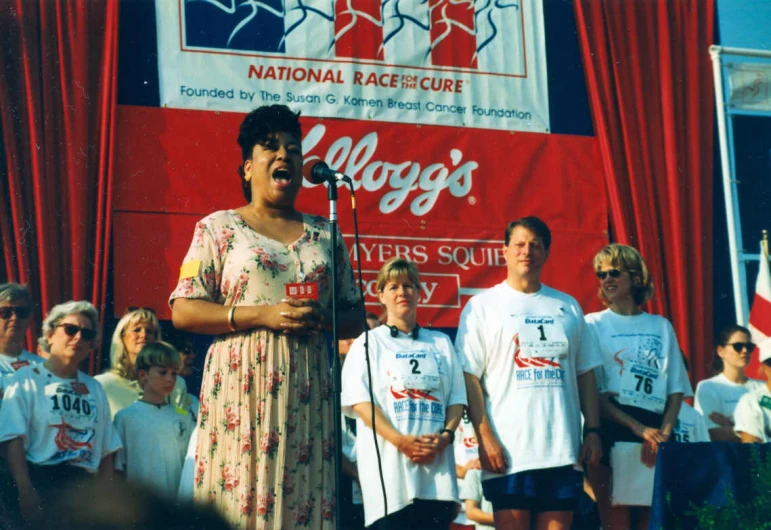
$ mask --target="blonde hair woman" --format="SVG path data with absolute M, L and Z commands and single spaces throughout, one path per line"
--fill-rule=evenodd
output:
M 383 265 L 377 279 L 378 296 L 387 313 L 385 324 L 356 339 L 350 349 L 343 370 L 342 404 L 344 413 L 357 419 L 356 451 L 359 478 L 363 496 L 366 525 L 371 528 L 402 528 L 447 529 L 457 513 L 459 502 L 453 454 L 453 440 L 466 400 L 463 372 L 449 337 L 441 332 L 420 328 L 417 323 L 417 308 L 420 295 L 420 281 L 416 264 L 400 258 L 393 258 Z M 388 500 L 388 514 L 385 513 L 378 468 L 372 464 L 376 457 L 372 428 L 373 413 Z M 368 375 L 364 342 L 368 342 L 371 384 Z
M 645 312 L 641 306 L 653 297 L 654 288 L 647 266 L 637 250 L 629 246 L 615 243 L 602 248 L 594 258 L 595 273 L 600 283 L 598 295 L 608 309 L 586 315 L 586 323 L 595 335 L 600 346 L 603 366 L 596 371 L 601 400 L 601 410 L 604 420 L 604 441 L 611 447 L 618 442 L 640 443 L 640 464 L 652 468 L 655 464 L 659 444 L 668 441 L 673 431 L 683 397 L 693 395 L 674 330 L 668 319 Z M 605 459 L 601 465 L 589 469 L 589 476 L 596 495 L 604 528 L 632 529 L 629 506 L 620 501 L 611 506 L 609 462 Z M 637 528 L 647 528 L 649 508 L 641 506 L 638 511 Z M 652 490 L 637 492 L 640 504 L 650 506 Z M 614 472 L 613 480 L 625 483 Z
M 110 370 L 95 377 L 104 388 L 108 398 L 112 418 L 119 411 L 129 406 L 141 397 L 142 391 L 137 380 L 136 367 L 136 358 L 144 345 L 155 342 L 161 339 L 160 324 L 154 312 L 144 308 L 139 308 L 127 312 L 119 321 L 113 334 L 110 349 Z M 184 402 L 187 395 L 186 384 L 182 378 L 178 377 L 176 386 L 170 397 L 170 402 L 178 407 L 186 409 L 188 405 Z

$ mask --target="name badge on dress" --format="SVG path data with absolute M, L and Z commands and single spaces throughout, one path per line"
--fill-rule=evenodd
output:
M 564 358 L 568 356 L 569 344 L 565 330 L 560 319 L 552 316 L 520 315 L 515 317 L 519 333 L 520 357 L 538 358 L 551 357 Z
M 318 286 L 318 282 L 299 282 L 297 283 L 291 283 L 285 285 L 286 296 L 291 298 L 303 300 L 313 300 L 317 301 L 319 299 Z

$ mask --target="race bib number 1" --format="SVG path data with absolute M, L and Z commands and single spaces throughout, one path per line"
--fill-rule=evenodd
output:
M 569 344 L 566 333 L 561 321 L 555 317 L 537 316 L 518 316 L 517 321 L 519 332 L 520 353 L 521 357 L 553 357 L 564 358 L 568 356 Z

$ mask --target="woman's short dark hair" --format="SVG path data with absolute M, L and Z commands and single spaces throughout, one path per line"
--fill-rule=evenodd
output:
M 511 235 L 514 229 L 520 226 L 527 229 L 542 240 L 545 250 L 549 250 L 551 242 L 551 233 L 546 223 L 539 218 L 534 216 L 529 216 L 518 219 L 511 222 L 507 225 L 505 233 L 505 246 L 508 246 L 510 241 Z
M 723 372 L 724 368 L 724 364 L 722 359 L 717 352 L 717 348 L 727 346 L 731 336 L 738 332 L 744 333 L 749 337 L 751 337 L 751 333 L 749 329 L 743 326 L 733 324 L 731 325 L 723 326 L 718 332 L 715 337 L 715 341 L 712 362 L 712 369 L 714 374 L 719 374 Z
M 295 113 L 285 105 L 274 104 L 259 107 L 248 113 L 240 126 L 237 140 L 242 152 L 242 162 L 251 158 L 254 146 L 258 144 L 263 144 L 275 134 L 281 132 L 289 133 L 299 141 L 303 138 L 299 120 L 300 112 Z M 238 169 L 244 195 L 247 201 L 251 202 L 251 185 L 244 177 L 243 164 Z

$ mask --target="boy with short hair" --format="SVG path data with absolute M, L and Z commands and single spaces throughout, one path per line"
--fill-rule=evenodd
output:
M 123 450 L 118 453 L 115 463 L 117 470 L 124 473 L 128 481 L 142 484 L 171 499 L 176 498 L 189 438 L 195 425 L 192 415 L 187 411 L 166 403 L 166 399 L 175 387 L 177 374 L 181 366 L 180 354 L 169 344 L 162 341 L 145 345 L 138 355 L 136 362 L 138 380 L 143 392 L 142 397 L 127 408 L 117 413 L 113 421 L 123 443 Z

